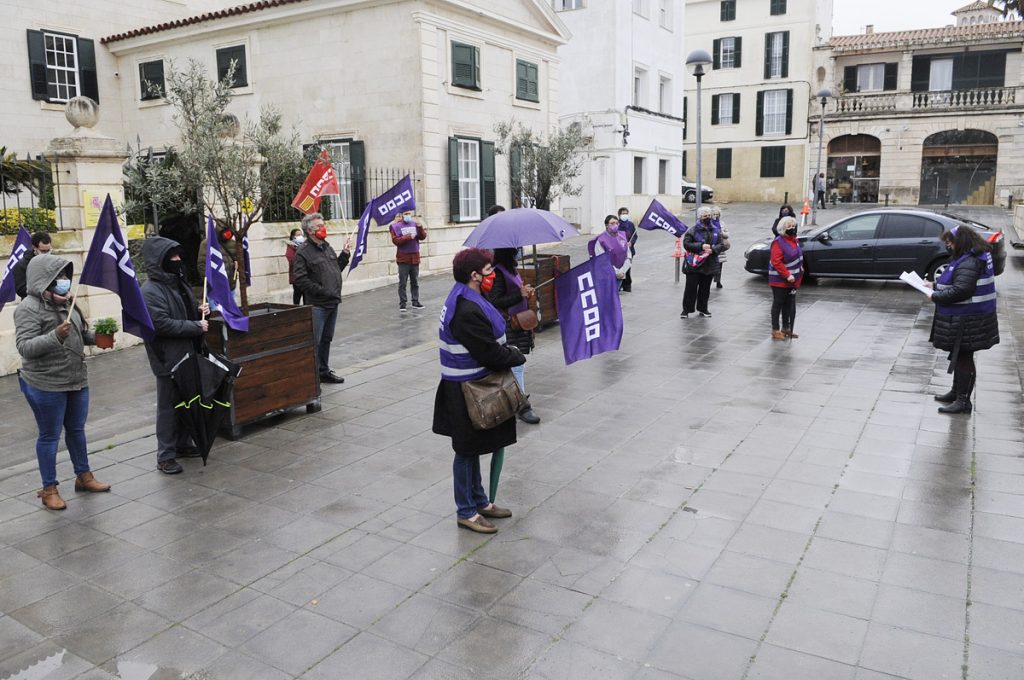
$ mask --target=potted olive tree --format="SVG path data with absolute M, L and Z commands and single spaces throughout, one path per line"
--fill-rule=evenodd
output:
M 106 317 L 95 321 L 94 325 L 95 343 L 98 348 L 105 349 L 109 349 L 113 348 L 115 341 L 115 334 L 119 329 L 117 322 L 114 318 Z

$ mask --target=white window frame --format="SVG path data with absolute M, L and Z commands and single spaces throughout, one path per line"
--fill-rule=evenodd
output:
M 79 80 L 79 68 L 77 50 L 77 36 L 43 31 L 44 49 L 46 64 L 47 89 L 53 88 L 56 96 L 48 96 L 47 101 L 65 103 L 81 93 L 81 84 Z M 66 48 L 70 44 L 70 51 Z
M 659 112 L 668 114 L 672 113 L 672 78 L 663 75 L 659 77 Z
M 322 141 L 324 148 L 328 150 L 339 185 L 339 195 L 328 195 L 327 198 L 331 207 L 332 218 L 352 219 L 356 217 L 347 213 L 352 205 L 352 178 L 350 144 L 348 140 Z
M 482 213 L 482 177 L 481 170 L 480 141 L 475 139 L 457 138 L 457 144 L 459 199 L 459 211 L 460 221 L 471 221 L 480 220 Z
M 857 92 L 875 92 L 884 90 L 885 72 L 885 63 L 874 63 L 872 64 L 863 64 L 857 66 Z
M 720 68 L 736 68 L 735 63 L 735 37 L 726 37 L 721 39 L 720 44 Z
M 671 0 L 659 0 L 659 7 L 658 11 L 659 17 L 659 25 L 663 28 L 670 30 L 672 29 L 672 9 Z
M 647 70 L 639 66 L 634 66 L 633 89 L 633 106 L 645 107 L 647 96 Z
M 719 95 L 718 124 L 723 125 L 729 125 L 734 124 L 735 99 L 736 95 L 733 93 L 724 93 Z
M 584 0 L 555 0 L 555 7 L 556 11 L 568 11 L 582 9 L 585 7 Z
M 787 89 L 769 90 L 764 92 L 763 103 L 763 135 L 774 135 L 785 134 L 787 113 Z
M 771 41 L 769 63 L 769 78 L 778 78 L 782 77 L 783 68 L 784 50 L 784 36 L 783 32 L 776 32 L 768 34 Z

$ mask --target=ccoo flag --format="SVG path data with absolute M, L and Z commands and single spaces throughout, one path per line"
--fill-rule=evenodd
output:
M 79 283 L 106 289 L 120 296 L 122 311 L 122 324 L 124 331 L 146 340 L 153 340 L 155 336 L 154 325 L 143 297 L 130 257 L 126 242 L 120 229 L 109 193 L 104 202 L 92 241 L 84 262 Z
M 409 175 L 407 175 L 387 191 L 374 199 L 373 217 L 379 226 L 391 223 L 395 216 L 406 211 L 415 209 L 416 205 L 412 182 Z
M 654 230 L 661 229 L 677 237 L 681 237 L 687 231 L 687 226 L 677 217 L 673 214 L 658 201 L 654 198 L 638 226 L 646 230 Z
M 205 277 L 207 282 L 207 298 L 212 301 L 218 306 L 226 324 L 234 330 L 247 332 L 249 328 L 249 318 L 244 316 L 234 300 L 222 253 L 219 247 L 214 221 L 211 214 L 208 218 L 207 231 L 207 245 Z
M 306 214 L 318 212 L 321 200 L 324 195 L 341 195 L 337 176 L 327 151 L 323 150 L 291 204 L 295 208 Z
M 0 285 L 0 311 L 6 303 L 14 300 L 16 291 L 13 269 L 25 256 L 32 247 L 30 233 L 22 226 L 19 231 L 14 243 L 11 254 L 7 262 Z
M 558 276 L 554 283 L 557 302 L 558 316 L 566 365 L 604 352 L 618 350 L 623 332 L 623 321 L 617 281 L 608 253 L 602 253 Z
M 375 208 L 378 199 L 372 199 L 366 206 L 358 221 L 358 226 L 355 246 L 352 255 L 349 267 L 349 273 L 360 263 L 366 252 L 368 236 L 371 218 Z

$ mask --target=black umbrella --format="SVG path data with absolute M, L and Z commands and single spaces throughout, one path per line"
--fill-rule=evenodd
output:
M 179 400 L 175 405 L 175 411 L 179 426 L 189 433 L 205 464 L 219 427 L 230 411 L 232 387 L 242 368 L 219 354 L 211 353 L 206 356 L 189 352 L 171 370 L 171 377 Z

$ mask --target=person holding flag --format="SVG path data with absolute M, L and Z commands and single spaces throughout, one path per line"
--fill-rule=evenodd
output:
M 111 487 L 96 480 L 89 467 L 85 425 L 88 416 L 89 392 L 84 346 L 95 344 L 95 337 L 80 311 L 72 305 L 71 284 L 73 266 L 69 261 L 56 255 L 42 254 L 33 258 L 26 272 L 27 297 L 15 309 L 16 347 L 22 358 L 22 366 L 19 372 L 19 385 L 35 417 L 38 429 L 36 452 L 42 487 L 36 494 L 48 510 L 64 510 L 66 505 L 58 490 L 56 456 L 62 429 L 76 477 L 75 490 L 81 492 L 108 492 Z
M 166 474 L 180 474 L 184 468 L 175 460 L 179 457 L 197 457 L 201 454 L 191 445 L 189 435 L 177 427 L 174 410 L 176 395 L 171 376 L 171 369 L 188 353 L 199 353 L 202 345 L 202 337 L 209 327 L 205 317 L 209 312 L 209 305 L 198 304 L 185 277 L 182 260 L 183 248 L 175 241 L 160 236 L 145 240 L 142 251 L 148 277 L 142 288 L 144 300 L 155 329 L 155 336 L 144 343 L 152 372 L 156 378 L 157 398 L 156 432 L 157 442 L 157 469 Z
M 729 241 L 714 224 L 712 209 L 703 205 L 698 212 L 698 223 L 687 230 L 683 238 L 683 247 L 687 253 L 685 267 L 686 281 L 683 298 L 683 308 L 679 318 L 686 318 L 695 311 L 702 317 L 712 317 L 708 307 L 711 286 L 715 275 L 721 267 L 718 256 L 730 247 Z
M 294 262 L 294 274 L 295 284 L 304 294 L 308 303 L 313 306 L 314 341 L 319 373 L 321 382 L 341 384 L 345 380 L 331 369 L 329 363 L 331 343 L 333 339 L 342 292 L 342 272 L 350 260 L 351 238 L 347 238 L 341 254 L 337 255 L 327 240 L 327 231 L 323 215 L 319 213 L 304 215 L 301 224 L 307 238 L 306 243 L 296 251 Z
M 632 280 L 631 273 L 632 269 L 631 265 L 636 253 L 637 228 L 630 219 L 630 214 L 627 207 L 620 207 L 618 213 L 619 227 L 619 231 L 624 234 L 629 245 L 630 261 L 630 266 L 626 271 L 620 289 L 623 292 L 631 293 Z
M 624 233 L 620 231 L 620 221 L 615 215 L 607 215 L 604 221 L 605 229 L 596 237 L 588 243 L 588 251 L 591 258 L 608 251 L 616 276 L 621 287 L 631 266 L 631 255 L 628 241 Z
M 399 301 L 399 312 L 404 313 L 407 309 L 407 298 L 406 289 L 407 281 L 412 298 L 411 304 L 414 309 L 424 309 L 419 299 L 418 277 L 420 258 L 420 242 L 427 238 L 426 230 L 415 220 L 412 210 L 397 214 L 390 226 L 391 240 L 397 249 L 396 260 L 398 267 L 399 281 L 398 285 Z

